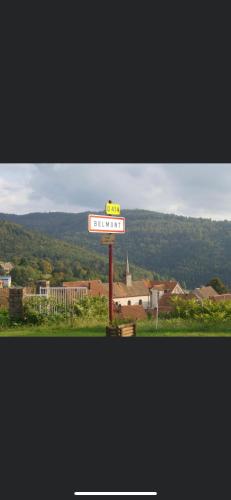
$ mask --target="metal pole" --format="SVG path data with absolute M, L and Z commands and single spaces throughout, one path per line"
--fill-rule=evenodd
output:
M 112 249 L 113 245 L 111 244 L 109 244 L 109 323 L 111 324 L 113 320 L 113 256 Z
M 112 324 L 113 318 L 113 259 L 112 244 L 109 244 L 109 324 Z M 108 203 L 112 203 L 111 199 L 110 201 L 109 199 Z

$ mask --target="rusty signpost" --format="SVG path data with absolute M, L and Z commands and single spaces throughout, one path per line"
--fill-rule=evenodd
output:
M 115 234 L 105 234 L 107 235 L 103 235 L 100 241 L 102 245 L 107 245 L 116 243 L 115 242 Z
M 113 319 L 113 248 L 112 243 L 109 243 L 108 247 L 109 253 L 109 323 L 111 326 Z M 111 212 L 112 202 L 110 199 L 109 201 L 106 205 L 106 213 L 110 214 Z
M 113 319 L 113 245 L 115 241 L 115 234 L 121 234 L 125 233 L 125 217 L 115 217 L 113 213 L 120 214 L 120 205 L 116 204 L 113 204 L 110 199 L 105 206 L 105 211 L 107 215 L 99 215 L 89 214 L 88 219 L 88 231 L 96 233 L 103 233 L 106 235 L 101 238 L 101 244 L 108 244 L 109 270 L 109 323 L 111 326 Z

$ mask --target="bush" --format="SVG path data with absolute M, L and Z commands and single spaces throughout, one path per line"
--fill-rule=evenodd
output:
M 41 324 L 46 322 L 48 317 L 49 311 L 49 301 L 46 297 L 42 297 L 38 296 L 39 297 L 33 297 L 27 298 L 24 302 L 24 322 L 31 324 Z
M 8 310 L 4 308 L 1 308 L 0 311 L 0 328 L 4 328 L 10 325 L 9 314 Z
M 86 296 L 80 301 L 74 304 L 74 306 L 73 310 L 75 315 L 82 318 L 86 318 L 99 319 L 106 320 L 108 315 L 108 302 L 107 298 L 103 297 L 92 297 Z
M 55 323 L 69 320 L 74 320 L 75 318 L 90 319 L 103 320 L 107 318 L 108 310 L 108 300 L 104 297 L 84 297 L 81 301 L 77 301 L 66 305 L 55 300 L 44 296 L 38 296 L 27 298 L 24 303 L 24 322 L 31 324 Z
M 196 299 L 186 300 L 179 297 L 173 297 L 171 300 L 174 305 L 174 309 L 172 313 L 171 312 L 171 317 L 176 318 L 180 318 L 192 320 L 197 320 L 203 322 L 210 322 L 217 323 L 226 322 L 231 320 L 231 301 L 222 301 L 216 302 L 212 300 L 208 299 L 202 302 L 198 302 Z

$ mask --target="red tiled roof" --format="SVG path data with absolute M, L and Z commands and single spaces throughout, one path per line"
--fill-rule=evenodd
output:
M 227 293 L 228 294 L 222 294 L 211 297 L 211 299 L 217 302 L 222 301 L 231 301 L 231 294 Z
M 208 299 L 212 297 L 217 295 L 217 293 L 212 286 L 203 286 L 205 287 L 195 288 L 192 293 L 195 295 L 199 296 L 202 299 Z
M 159 302 L 159 308 L 164 306 L 168 306 L 170 305 L 172 306 L 171 298 L 177 295 L 170 293 L 172 292 L 167 292 L 169 293 L 166 293 L 160 297 Z
M 63 287 L 87 287 L 89 295 L 94 296 L 104 296 L 105 294 L 103 286 L 103 283 L 100 281 L 102 280 L 88 280 L 84 281 L 79 281 L 67 282 L 63 282 Z
M 145 280 L 142 280 L 138 281 L 132 281 L 132 285 L 130 286 L 126 286 L 126 284 L 121 282 L 114 282 L 113 285 L 113 298 L 137 297 L 142 296 L 148 296 L 149 294 L 149 290 L 147 286 L 145 284 Z M 103 283 L 104 294 L 108 295 L 108 291 L 109 287 L 108 283 Z
M 113 282 L 113 298 L 137 297 L 142 296 L 149 296 L 149 288 L 146 283 L 146 280 L 141 280 L 139 281 L 132 281 L 132 286 L 126 286 L 126 284 L 121 282 Z M 101 280 L 89 280 L 87 281 L 81 281 L 63 282 L 63 287 L 87 287 L 90 295 L 108 296 L 109 290 L 109 283 L 102 283 Z
M 145 286 L 149 289 L 153 286 L 152 285 L 153 281 L 149 279 L 144 279 L 143 282 Z
M 174 304 L 171 299 L 174 297 L 176 297 L 184 300 L 188 300 L 193 299 L 197 300 L 196 296 L 190 293 L 186 294 L 173 294 L 170 292 L 166 293 L 159 299 L 159 312 L 169 312 L 173 311 L 174 308 Z
M 178 283 L 176 280 L 152 280 L 154 281 L 150 281 L 151 285 L 151 287 L 162 291 L 166 290 L 170 291 L 174 290 L 174 289 Z
M 142 305 L 133 305 L 127 306 L 129 305 L 125 306 L 121 306 L 120 309 L 115 312 L 115 317 L 122 319 L 140 320 L 144 320 L 148 317 Z
M 176 297 L 185 300 L 195 299 L 196 301 L 196 297 L 195 295 L 191 293 L 183 294 L 173 294 L 170 292 L 163 294 L 162 296 L 159 300 L 159 307 L 170 305 L 172 305 L 172 303 L 171 298 Z

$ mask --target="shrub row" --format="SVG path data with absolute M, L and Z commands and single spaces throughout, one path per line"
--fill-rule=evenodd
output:
M 40 297 L 32 297 L 25 300 L 24 305 L 24 322 L 31 324 L 40 324 L 54 322 L 65 321 L 69 319 L 79 318 L 84 319 L 106 320 L 108 313 L 108 300 L 104 297 L 92 297 L 86 296 L 81 301 L 77 301 L 70 304 L 65 304 L 54 301 L 52 298 Z
M 212 300 L 204 300 L 203 302 L 199 302 L 195 299 L 186 300 L 179 297 L 172 297 L 171 301 L 174 306 L 174 308 L 170 316 L 174 318 L 179 317 L 177 318 L 190 319 L 197 320 L 203 322 L 226 322 L 231 320 L 231 301 L 222 301 L 216 302 Z

